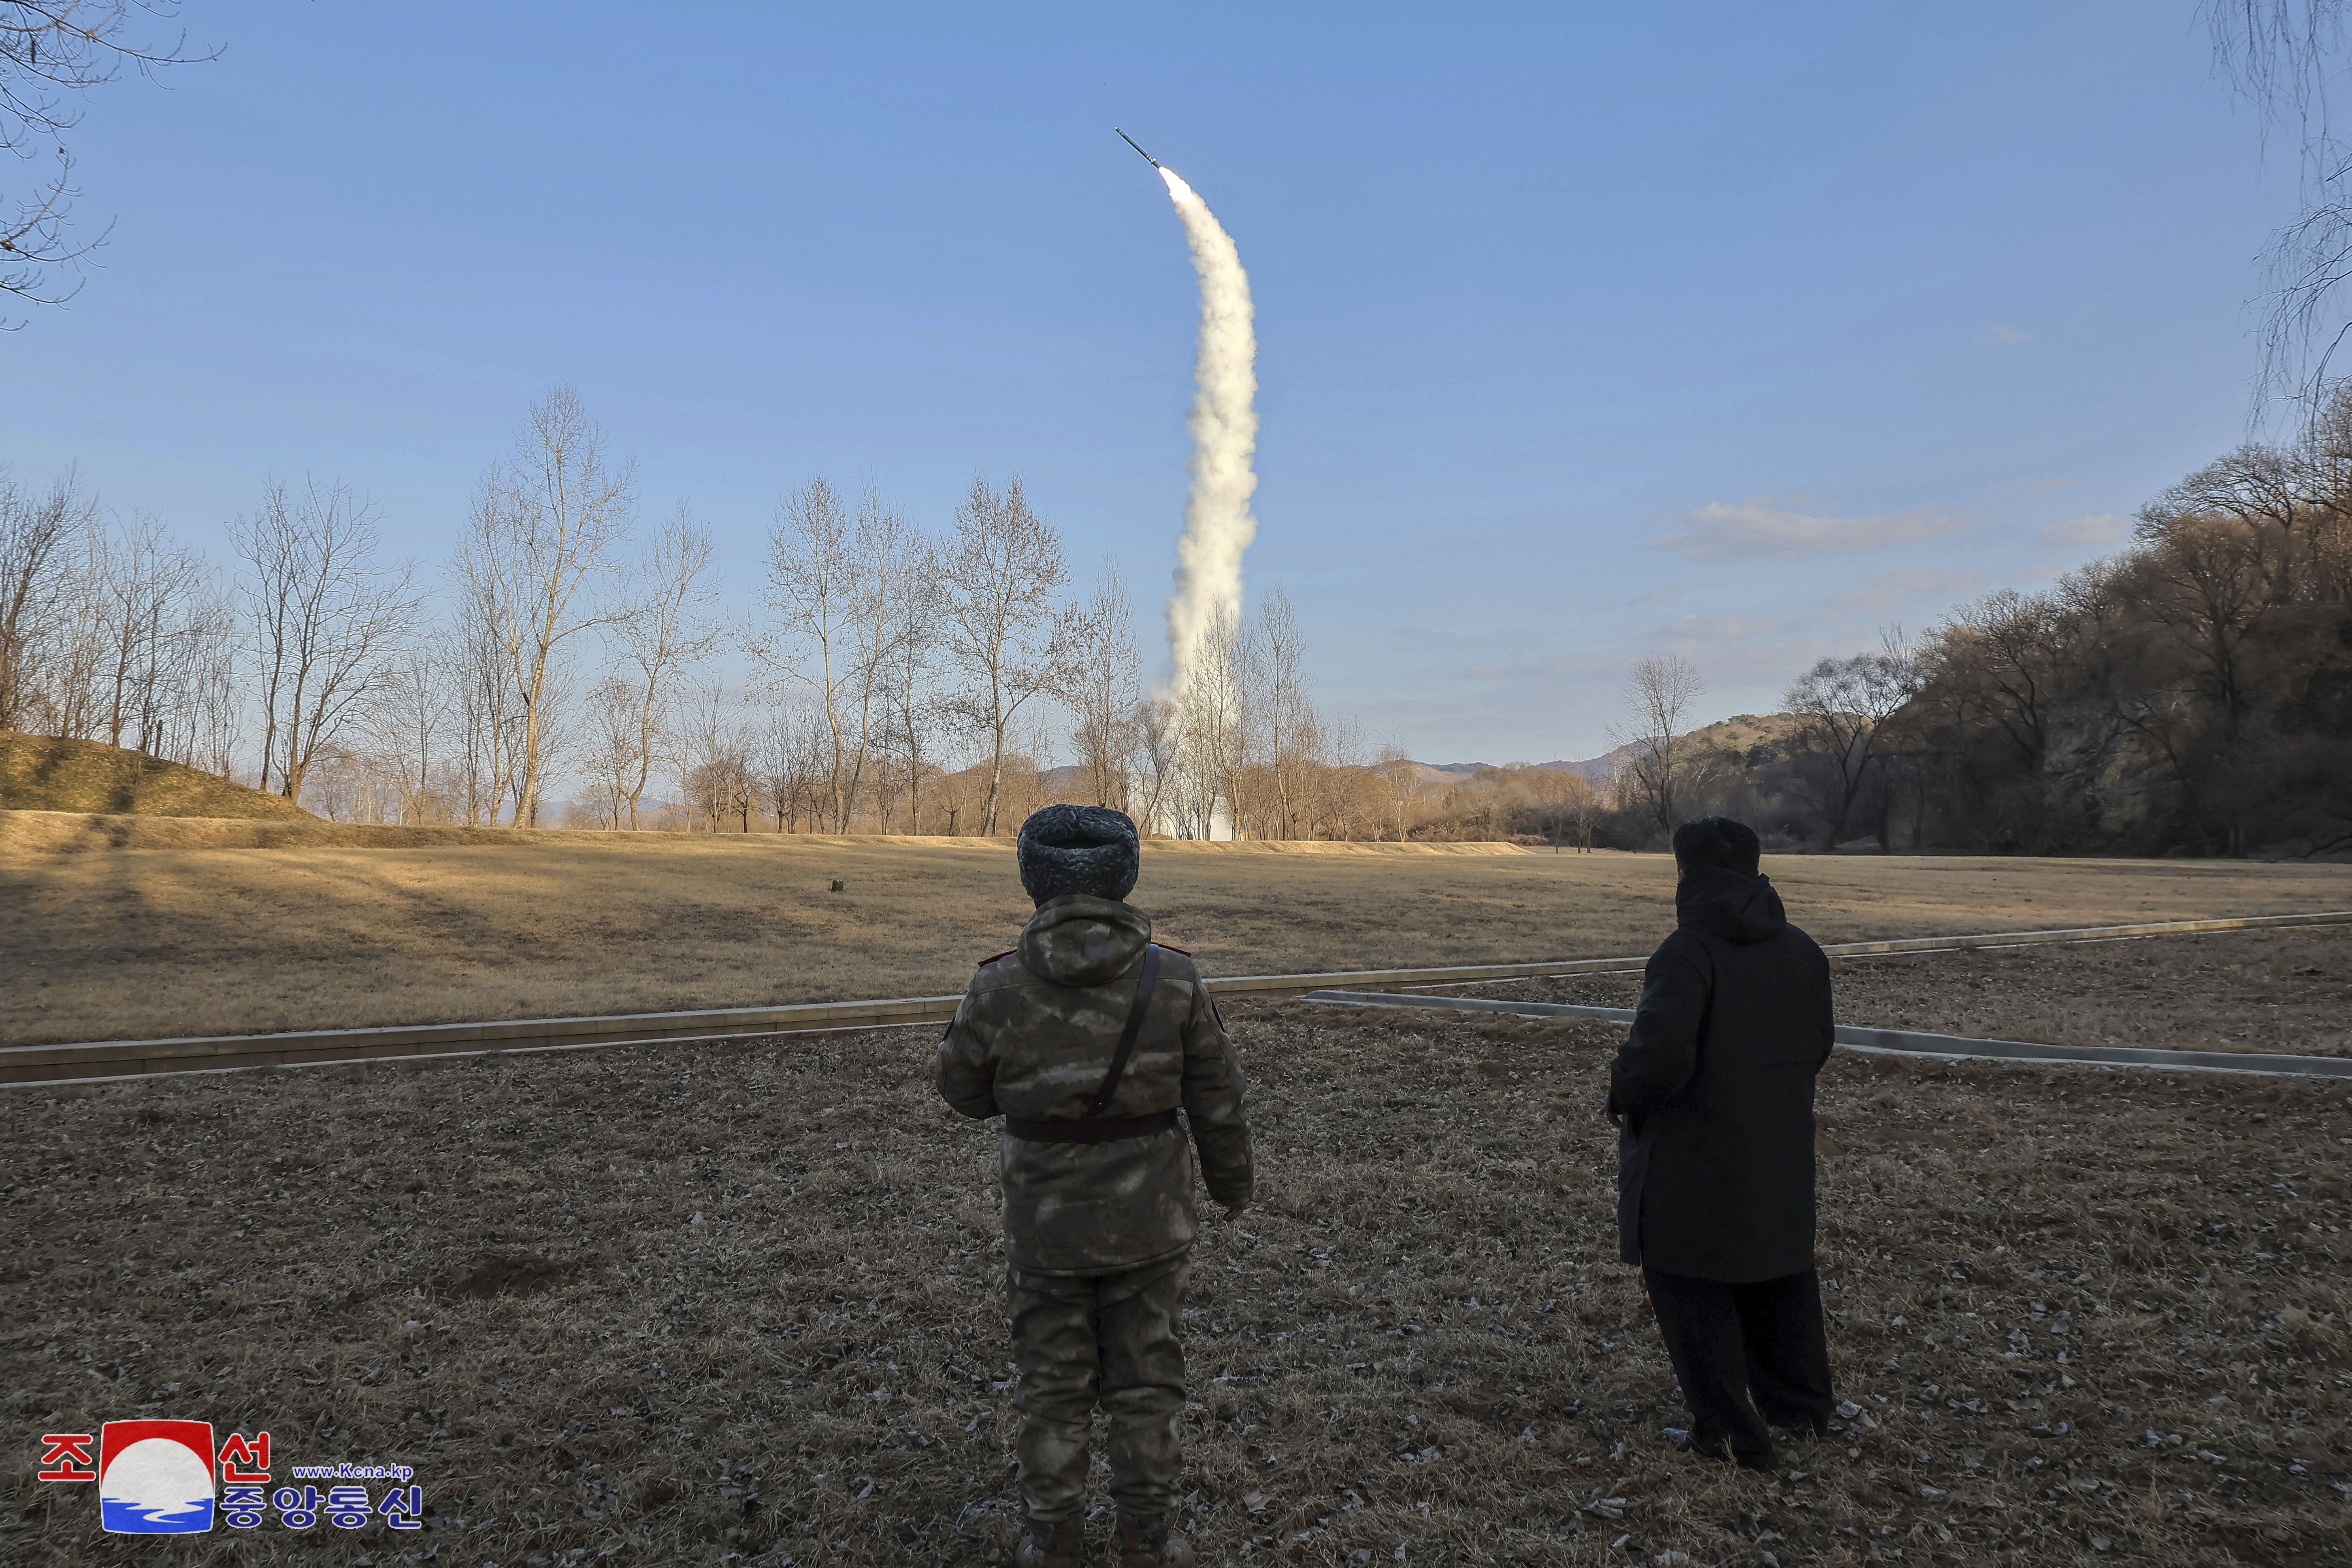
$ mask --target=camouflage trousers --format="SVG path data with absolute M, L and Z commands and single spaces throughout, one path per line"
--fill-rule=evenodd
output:
M 1080 1517 L 1085 1510 L 1091 1412 L 1098 1405 L 1108 1416 L 1111 1498 L 1122 1514 L 1153 1517 L 1173 1509 L 1181 1465 L 1178 1423 L 1185 1403 L 1183 1355 L 1180 1334 L 1181 1298 L 1192 1263 L 1189 1252 L 1173 1259 L 1123 1272 L 1070 1278 L 1010 1271 L 1009 1292 L 1013 1349 L 1020 1377 L 1014 1404 L 1021 1417 L 1016 1450 L 1024 1510 L 1031 1520 L 1054 1523 Z

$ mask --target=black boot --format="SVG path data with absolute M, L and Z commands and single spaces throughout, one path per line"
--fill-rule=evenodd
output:
M 1083 1522 L 1078 1519 L 1056 1522 L 1029 1521 L 1014 1555 L 1015 1568 L 1078 1568 L 1083 1553 Z
M 1121 1554 L 1121 1568 L 1194 1568 L 1195 1555 L 1186 1538 L 1173 1532 L 1170 1515 L 1143 1518 L 1121 1514 L 1118 1524 L 1118 1540 Z

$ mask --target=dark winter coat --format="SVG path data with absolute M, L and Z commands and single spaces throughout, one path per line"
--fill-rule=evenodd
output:
M 1031 1274 L 1092 1274 L 1132 1269 L 1184 1252 L 1199 1231 L 1192 1146 L 1198 1147 L 1201 1181 L 1220 1205 L 1242 1206 L 1252 1194 L 1253 1165 L 1240 1069 L 1213 999 L 1189 956 L 1163 946 L 1153 994 L 1106 1119 L 1140 1118 L 1181 1107 L 1189 1126 L 1099 1143 L 1034 1142 L 1004 1134 L 1001 1152 L 1004 1229 L 1010 1262 Z M 1137 993 L 1150 926 L 1148 917 L 1123 902 L 1073 893 L 1050 900 L 1031 918 L 1017 949 L 981 965 L 938 1049 L 938 1089 L 949 1104 L 966 1116 L 1054 1121 L 1080 1118 L 1103 1082 Z
M 1612 1067 L 1608 1109 L 1622 1116 L 1619 1225 L 1622 1260 L 1659 1272 L 1737 1284 L 1780 1278 L 1814 1267 L 1814 1079 L 1832 1047 L 1833 1028 L 1828 962 L 1816 942 L 1787 921 L 1781 900 L 1766 878 L 1711 868 L 1694 873 L 1676 889 L 1679 926 L 1649 960 L 1635 1020 Z

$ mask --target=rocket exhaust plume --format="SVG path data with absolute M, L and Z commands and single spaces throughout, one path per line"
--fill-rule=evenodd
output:
M 1167 602 L 1166 615 L 1174 673 L 1173 692 L 1181 700 L 1189 690 L 1203 641 L 1222 615 L 1239 620 L 1242 603 L 1242 561 L 1257 528 L 1250 503 L 1257 482 L 1252 467 L 1256 436 L 1254 312 L 1248 282 L 1234 243 L 1202 198 L 1182 180 L 1146 153 L 1165 183 L 1184 230 L 1199 282 L 1201 320 L 1196 353 L 1196 393 L 1187 420 L 1193 448 L 1186 468 L 1191 480 L 1178 550 L 1175 592 Z

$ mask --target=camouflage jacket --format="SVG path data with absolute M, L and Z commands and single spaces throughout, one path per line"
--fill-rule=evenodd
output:
M 1180 1253 L 1195 1240 L 1199 1226 L 1192 1147 L 1212 1199 L 1228 1208 L 1249 1201 L 1254 1165 L 1238 1064 L 1213 1000 L 1189 956 L 1163 947 L 1154 993 L 1107 1118 L 1143 1117 L 1181 1106 L 1191 1128 L 1097 1143 L 1037 1142 L 1004 1135 L 1000 1151 L 1004 1226 L 1011 1264 L 1030 1273 L 1082 1274 L 1128 1269 Z M 941 1097 L 966 1116 L 1051 1120 L 1080 1118 L 1102 1084 L 1133 1003 L 1150 929 L 1149 918 L 1124 902 L 1066 894 L 1038 908 L 1016 949 L 981 965 L 939 1047 L 937 1068 Z

